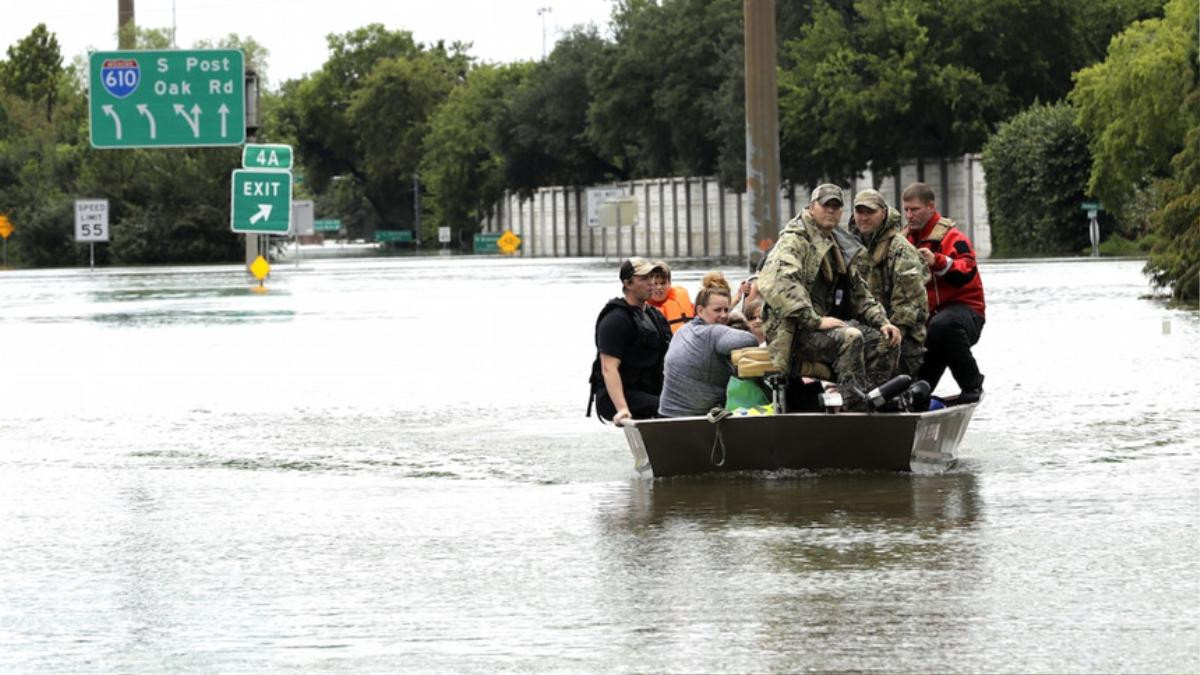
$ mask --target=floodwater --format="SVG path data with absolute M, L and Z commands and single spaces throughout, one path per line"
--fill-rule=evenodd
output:
M 171 671 L 322 670 L 694 672 L 698 671 L 1193 672 L 1200 670 L 1200 315 L 1154 299 L 1136 261 L 983 264 L 989 319 L 976 353 L 987 378 L 985 400 L 966 434 L 960 466 L 941 475 L 802 472 L 661 480 L 639 478 L 621 432 L 583 417 L 595 313 L 619 288 L 613 261 L 430 258 L 309 261 L 277 265 L 262 294 L 252 293 L 240 267 L 0 271 L 0 671 Z M 695 289 L 703 269 L 677 270 L 675 281 Z

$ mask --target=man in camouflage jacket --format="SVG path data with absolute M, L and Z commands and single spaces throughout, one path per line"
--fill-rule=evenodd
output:
M 852 262 L 866 282 L 871 293 L 883 307 L 890 322 L 902 331 L 902 338 L 897 372 L 917 378 L 925 349 L 926 325 L 929 315 L 926 283 L 929 278 L 928 269 L 915 248 L 905 237 L 905 224 L 900 212 L 888 206 L 882 194 L 873 188 L 859 192 L 855 198 L 852 230 L 866 248 L 854 257 Z
M 849 262 L 861 246 L 849 232 L 837 227 L 844 205 L 841 187 L 825 183 L 814 190 L 809 205 L 787 225 L 768 256 L 758 278 L 758 289 L 768 308 L 764 327 L 772 362 L 791 378 L 799 374 L 800 361 L 809 360 L 832 364 L 847 410 L 864 410 L 867 402 L 860 395 L 886 380 L 896 366 L 901 332 L 889 322 L 882 306 L 872 297 L 863 279 Z

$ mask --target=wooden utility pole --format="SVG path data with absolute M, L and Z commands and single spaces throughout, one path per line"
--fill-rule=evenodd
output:
M 134 49 L 136 45 L 136 37 L 134 15 L 134 0 L 118 0 L 118 49 Z
M 746 184 L 749 215 L 749 266 L 752 272 L 778 236 L 781 221 L 779 200 L 780 178 L 776 37 L 774 0 L 744 0 L 745 101 L 746 111 Z

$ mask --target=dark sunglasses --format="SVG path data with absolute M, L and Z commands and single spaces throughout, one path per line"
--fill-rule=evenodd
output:
M 872 209 L 866 206 L 855 206 L 855 213 L 864 214 L 871 214 L 876 213 L 879 209 Z

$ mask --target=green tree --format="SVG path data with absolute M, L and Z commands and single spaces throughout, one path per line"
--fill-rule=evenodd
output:
M 744 184 L 744 52 L 742 46 L 742 3 L 736 0 L 667 0 L 659 4 L 645 0 L 630 0 L 618 4 L 613 21 L 614 42 L 602 51 L 602 59 L 588 76 L 593 98 L 588 113 L 588 136 L 602 153 L 612 158 L 629 176 L 642 177 L 676 174 L 706 175 L 716 173 L 730 186 Z
M 1138 21 L 1112 40 L 1105 60 L 1076 74 L 1076 86 L 1069 96 L 1078 110 L 1077 123 L 1087 132 L 1093 159 L 1088 189 L 1103 200 L 1107 209 L 1118 210 L 1148 185 L 1159 201 L 1148 222 L 1154 243 L 1146 270 L 1158 285 L 1170 287 L 1175 297 L 1193 299 L 1198 295 L 1197 278 L 1200 273 L 1200 121 L 1200 50 L 1197 46 L 1200 9 L 1193 0 L 1171 0 L 1165 5 L 1164 17 Z
M 283 84 L 282 97 L 269 126 L 284 137 L 293 140 L 309 186 L 319 195 L 336 175 L 358 182 L 362 195 L 370 202 L 377 217 L 370 227 L 403 228 L 414 225 L 414 193 L 410 185 L 421 159 L 422 141 L 428 129 L 430 115 L 466 73 L 470 62 L 460 43 L 448 48 L 440 43 L 428 48 L 414 42 L 409 32 L 390 32 L 376 24 L 341 35 L 328 36 L 331 56 L 316 74 Z
M 1185 104 L 1197 86 L 1196 47 L 1196 4 L 1187 0 L 1174 0 L 1167 5 L 1165 18 L 1136 22 L 1111 41 L 1106 59 L 1077 73 L 1070 99 L 1078 111 L 1077 122 L 1088 135 L 1094 161 L 1088 187 L 1094 195 L 1111 205 L 1122 203 L 1139 187 L 1169 174 L 1171 158 L 1183 149 L 1183 141 L 1196 115 Z
M 478 223 L 488 216 L 505 191 L 504 160 L 497 147 L 498 126 L 510 101 L 510 94 L 517 89 L 533 69 L 532 63 L 518 63 L 504 66 L 484 65 L 471 69 L 464 84 L 454 89 L 433 116 L 425 142 L 420 173 L 429 193 L 428 203 L 432 214 L 429 227 L 450 226 L 453 241 L 462 241 L 478 230 Z
M 1063 0 L 1032 2 L 1021 0 L 829 0 L 814 3 L 810 22 L 797 22 L 793 14 L 786 24 L 800 35 L 785 41 L 780 76 L 781 154 L 784 176 L 808 184 L 825 178 L 846 179 L 868 167 L 876 174 L 888 173 L 900 159 L 950 155 L 979 150 L 990 133 L 1003 121 L 1037 101 L 1057 102 L 1071 89 L 1070 73 L 1097 58 L 1090 46 L 1113 25 L 1097 19 L 1101 11 L 1107 16 L 1140 16 L 1153 11 L 1160 0 L 1099 0 L 1090 4 Z
M 1086 137 L 1074 123 L 1075 112 L 1066 102 L 1050 105 L 1036 104 L 1002 124 L 983 148 L 983 164 L 987 177 L 987 202 L 994 252 L 999 256 L 1076 254 L 1089 243 L 1088 220 L 1078 206 L 1084 199 L 1090 162 Z M 1104 233 L 1112 228 L 1102 227 Z
M 605 44 L 594 29 L 576 29 L 560 40 L 546 60 L 537 63 L 517 88 L 498 125 L 497 148 L 504 159 L 506 182 L 510 188 L 528 193 L 542 185 L 588 185 L 615 179 L 628 179 L 629 173 L 618 166 L 587 137 L 587 111 L 595 96 L 588 84 L 588 74 L 599 62 Z
M 52 118 L 59 87 L 59 81 L 63 74 L 62 57 L 56 35 L 48 31 L 44 23 L 39 23 L 29 35 L 7 49 L 8 60 L 0 65 L 0 83 L 3 89 L 16 96 L 31 102 L 40 102 L 45 105 L 46 119 Z

